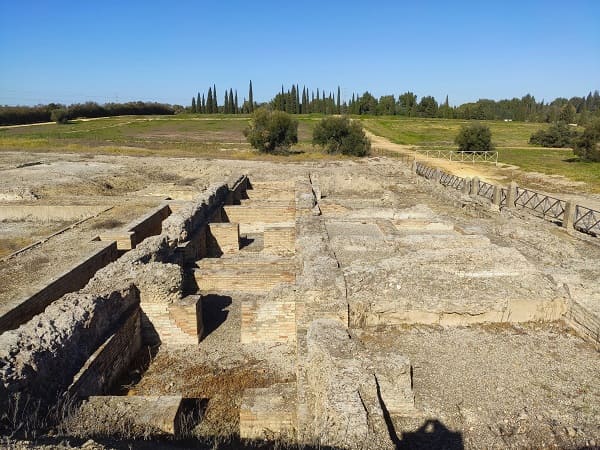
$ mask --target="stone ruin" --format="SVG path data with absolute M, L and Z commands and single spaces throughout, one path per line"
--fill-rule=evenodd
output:
M 390 417 L 418 417 L 411 361 L 407 355 L 369 349 L 360 341 L 362 332 L 383 328 L 422 325 L 457 327 L 484 324 L 544 323 L 564 320 L 597 346 L 600 315 L 583 302 L 574 301 L 562 286 L 514 247 L 494 241 L 464 223 L 456 224 L 427 207 L 429 193 L 407 169 L 403 179 L 395 181 L 399 199 L 381 191 L 381 183 L 367 178 L 345 176 L 323 170 L 285 180 L 258 181 L 242 175 L 207 189 L 191 200 L 167 201 L 120 231 L 99 235 L 93 244 L 99 249 L 40 291 L 14 301 L 0 316 L 0 415 L 28 414 L 32 404 L 41 413 L 67 403 L 75 408 L 71 422 L 95 435 L 110 434 L 119 429 L 138 430 L 145 436 L 181 435 L 190 409 L 199 405 L 180 395 L 114 395 L 116 386 L 145 346 L 161 344 L 161 349 L 202 347 L 205 328 L 202 304 L 221 294 L 241 300 L 240 346 L 280 343 L 293 348 L 295 375 L 292 381 L 244 390 L 239 407 L 239 436 L 248 440 L 282 439 L 287 442 L 344 448 L 397 448 L 397 438 L 390 430 Z M 470 201 L 469 208 L 485 213 L 485 206 Z M 459 192 L 451 202 L 468 202 Z

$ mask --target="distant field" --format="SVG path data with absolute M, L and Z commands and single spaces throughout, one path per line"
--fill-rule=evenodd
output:
M 562 175 L 574 181 L 587 182 L 587 190 L 600 193 L 600 164 L 581 162 L 573 153 L 571 149 L 558 149 L 542 148 L 528 144 L 531 134 L 550 125 L 538 123 L 483 121 L 489 126 L 492 133 L 492 140 L 498 151 L 498 159 L 500 163 L 517 166 L 523 171 L 544 173 L 550 175 Z M 455 149 L 454 138 L 462 125 L 472 123 L 472 121 L 441 119 L 407 118 L 402 117 L 374 117 L 360 119 L 364 126 L 375 134 L 385 137 L 395 143 L 414 146 L 416 148 L 432 148 Z
M 49 124 L 0 129 L 0 150 L 66 151 L 113 154 L 222 157 L 241 158 L 257 157 L 245 139 L 243 132 L 251 119 L 247 116 L 215 116 L 180 115 L 176 116 L 125 116 L 88 120 L 76 120 L 64 125 Z M 328 157 L 318 152 L 314 152 L 310 143 L 312 136 L 312 130 L 316 121 L 308 117 L 301 117 L 299 121 L 299 143 L 289 157 L 302 159 Z M 269 155 L 260 155 L 262 159 Z
M 450 147 L 454 146 L 454 139 L 462 125 L 473 123 L 473 121 L 446 119 L 434 119 L 399 117 L 376 117 L 361 119 L 364 126 L 377 135 L 383 136 L 398 144 L 425 146 L 437 146 Z M 517 122 L 485 121 L 486 125 L 490 127 L 493 142 L 499 147 L 521 147 L 528 146 L 528 140 L 535 131 L 549 126 L 545 124 Z

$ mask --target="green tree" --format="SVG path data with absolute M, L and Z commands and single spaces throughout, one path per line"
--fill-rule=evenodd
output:
M 224 99 L 224 111 L 223 109 L 224 114 L 228 114 L 230 113 L 229 108 L 229 103 L 228 92 L 229 91 L 225 90 Z
M 477 152 L 490 151 L 494 148 L 491 139 L 491 132 L 488 126 L 478 123 L 462 126 L 458 134 L 455 139 L 455 142 L 458 146 L 460 152 Z
M 206 102 L 205 97 L 203 92 L 202 98 L 201 109 L 201 113 L 206 114 Z
M 69 114 L 67 109 L 63 108 L 58 108 L 60 109 L 56 109 L 52 110 L 50 115 L 51 121 L 55 122 L 58 124 L 64 124 L 68 123 L 69 118 Z
M 394 115 L 395 113 L 396 104 L 395 99 L 393 95 L 387 95 L 385 96 L 381 96 L 379 100 L 378 107 L 377 111 L 379 115 Z
M 237 90 L 236 88 L 235 95 L 234 104 L 235 110 L 235 114 L 239 114 L 239 110 L 238 95 Z
M 581 136 L 575 140 L 574 151 L 575 154 L 585 161 L 600 162 L 600 119 L 594 119 L 585 129 Z
M 364 156 L 368 154 L 370 150 L 370 142 L 359 123 L 351 121 L 346 117 L 325 117 L 316 125 L 313 131 L 313 144 L 323 147 L 327 152 L 332 154 L 341 153 L 347 155 L 360 156 Z
M 213 100 L 212 88 L 209 87 L 208 93 L 207 96 L 206 112 L 207 114 L 211 114 L 214 112 L 213 109 L 214 105 Z
M 337 114 L 341 114 L 341 90 L 339 85 L 337 88 L 337 95 L 336 106 L 336 110 Z
M 417 102 L 417 96 L 413 93 L 409 91 L 404 93 L 399 96 L 398 105 L 398 114 L 406 116 L 410 116 L 414 115 L 414 112 L 416 108 Z
M 254 113 L 250 125 L 244 130 L 244 134 L 251 145 L 255 148 L 262 152 L 271 153 L 281 150 L 287 150 L 292 145 L 298 142 L 298 136 L 297 132 L 298 126 L 298 122 L 285 112 L 279 111 L 268 111 L 264 108 L 259 108 Z
M 230 87 L 229 93 L 229 96 L 228 101 L 229 101 L 228 105 L 228 109 L 230 114 L 236 114 L 235 107 L 233 96 L 233 91 Z
M 254 110 L 253 90 L 252 86 L 252 82 L 250 79 L 249 88 L 249 95 L 248 99 L 249 107 L 249 111 L 251 114 Z
M 553 147 L 557 148 L 572 147 L 574 140 L 577 136 L 577 132 L 564 122 L 560 122 L 553 124 L 547 129 L 542 129 L 531 135 L 529 142 L 531 144 L 547 147 Z
M 438 104 L 434 97 L 430 96 L 426 96 L 421 99 L 418 106 L 418 112 L 421 117 L 426 117 L 431 118 L 437 116 L 438 108 Z
M 213 108 L 213 113 L 219 113 L 219 109 L 217 95 L 216 86 L 217 85 L 213 84 L 213 105 L 212 110 Z
M 194 97 L 192 97 L 191 108 L 191 113 L 196 113 L 197 111 L 196 98 Z
M 201 100 L 200 93 L 197 93 L 196 106 L 196 111 L 197 113 L 201 113 Z

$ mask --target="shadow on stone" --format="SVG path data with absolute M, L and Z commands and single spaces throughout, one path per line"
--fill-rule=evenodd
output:
M 232 298 L 229 296 L 214 294 L 209 294 L 202 297 L 202 315 L 204 322 L 204 337 L 208 336 L 222 324 L 224 323 L 230 313 L 225 309 L 232 304 Z

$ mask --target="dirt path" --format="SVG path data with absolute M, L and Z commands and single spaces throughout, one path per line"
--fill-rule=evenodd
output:
M 379 136 L 365 130 L 365 132 L 371 141 L 373 149 L 380 149 L 385 151 L 408 155 L 444 171 L 459 176 L 472 178 L 476 176 L 481 180 L 493 184 L 507 185 L 512 180 L 525 187 L 560 199 L 573 201 L 578 204 L 600 211 L 600 194 L 581 193 L 586 183 L 574 181 L 562 176 L 522 171 L 518 166 L 503 164 L 496 166 L 491 163 L 480 163 L 474 164 L 464 163 L 426 156 L 415 152 L 416 146 L 396 144 L 384 137 Z

